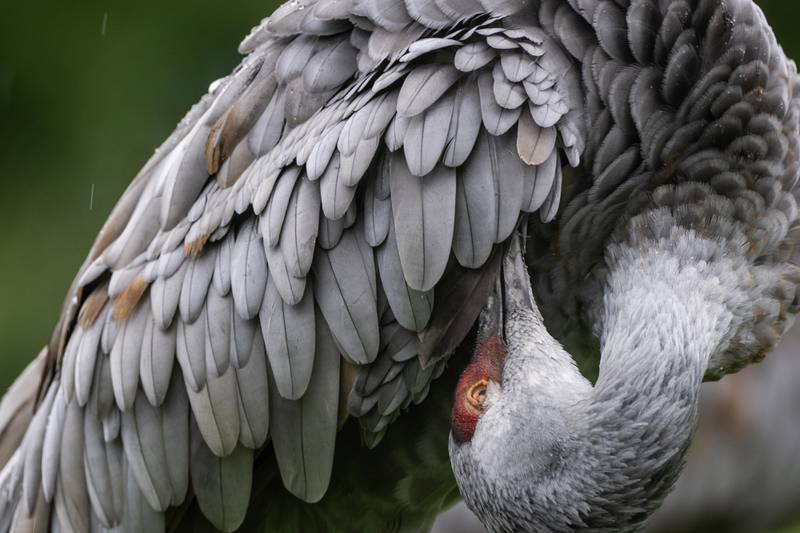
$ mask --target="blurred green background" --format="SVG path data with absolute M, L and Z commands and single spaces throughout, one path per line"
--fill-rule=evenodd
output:
M 70 2 L 45 0 L 26 2 L 5 2 L 0 12 L 0 207 L 4 224 L 0 235 L 0 391 L 5 388 L 48 339 L 58 314 L 64 294 L 96 234 L 120 193 L 160 142 L 170 133 L 181 116 L 205 91 L 210 82 L 228 73 L 240 61 L 235 49 L 244 34 L 279 3 L 274 0 L 241 0 L 229 3 L 191 0 L 120 2 Z M 795 29 L 800 18 L 800 5 L 788 0 L 760 1 L 789 55 L 800 58 L 800 36 Z

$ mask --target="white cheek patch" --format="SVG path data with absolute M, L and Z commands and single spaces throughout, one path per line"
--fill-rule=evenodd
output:
M 496 402 L 499 397 L 501 390 L 500 384 L 494 381 L 489 380 L 487 385 L 486 392 L 486 401 L 485 399 L 484 409 L 488 409 Z

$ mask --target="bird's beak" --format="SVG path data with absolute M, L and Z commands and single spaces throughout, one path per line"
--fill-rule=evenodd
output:
M 506 342 L 508 321 L 532 314 L 540 318 L 540 314 L 533 298 L 530 280 L 524 258 L 522 243 L 522 236 L 517 232 L 509 240 L 501 268 L 501 274 L 496 281 L 495 288 L 481 312 L 479 320 L 479 342 L 487 340 L 492 337 L 496 337 Z
M 479 322 L 478 335 L 479 341 L 485 341 L 492 337 L 497 337 L 503 340 L 503 298 L 501 277 L 498 276 L 493 290 L 482 310 L 479 317 Z
M 528 273 L 523 251 L 522 236 L 519 232 L 515 232 L 509 240 L 508 247 L 501 268 L 503 315 L 504 319 L 503 328 L 507 328 L 510 321 L 532 316 L 537 318 L 541 321 L 542 317 L 533 297 L 530 277 Z

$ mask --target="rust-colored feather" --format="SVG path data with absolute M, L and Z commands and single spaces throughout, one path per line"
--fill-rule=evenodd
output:
M 123 322 L 132 316 L 139 302 L 147 289 L 149 285 L 141 276 L 137 276 L 113 302 L 113 308 L 112 319 L 116 322 Z
M 79 324 L 85 329 L 91 327 L 94 323 L 108 300 L 107 286 L 99 287 L 92 292 L 84 302 L 78 315 Z
M 186 241 L 184 245 L 184 252 L 187 257 L 197 257 L 202 251 L 210 238 L 209 234 L 204 233 L 192 241 Z
M 205 151 L 205 159 L 204 159 L 206 170 L 212 175 L 217 173 L 224 159 L 223 155 L 224 145 L 224 137 L 223 135 L 225 123 L 231 111 L 228 111 L 214 123 L 210 131 Z

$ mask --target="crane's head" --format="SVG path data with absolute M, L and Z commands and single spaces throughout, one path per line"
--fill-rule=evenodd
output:
M 463 372 L 457 384 L 451 418 L 450 456 L 460 491 L 471 508 L 491 530 L 529 530 L 538 523 L 526 493 L 540 485 L 535 481 L 549 475 L 559 465 L 561 448 L 567 444 L 562 438 L 568 434 L 568 406 L 587 393 L 591 386 L 579 373 L 571 358 L 547 332 L 533 297 L 518 237 L 510 243 L 495 291 L 481 313 L 476 346 L 472 360 Z

